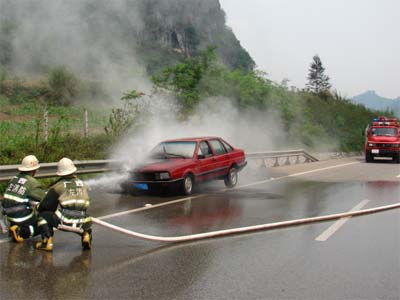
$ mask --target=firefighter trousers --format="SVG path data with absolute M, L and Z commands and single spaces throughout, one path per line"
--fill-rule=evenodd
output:
M 64 220 L 59 217 L 53 212 L 48 211 L 44 211 L 39 213 L 38 227 L 39 227 L 42 237 L 45 238 L 52 237 L 54 234 L 54 228 L 59 228 L 64 231 L 70 231 L 78 234 L 82 236 L 85 231 L 91 233 L 91 227 L 92 223 L 91 221 L 87 222 L 79 223 L 70 223 Z M 83 231 L 80 233 L 74 230 L 63 229 L 59 227 L 62 225 L 66 226 L 63 228 L 69 228 L 67 227 L 73 228 L 80 229 Z
M 40 234 L 40 231 L 37 225 L 37 218 L 35 215 L 30 218 L 26 220 L 21 222 L 17 222 L 9 220 L 9 227 L 16 225 L 19 227 L 19 234 L 22 238 L 27 239 L 35 236 Z

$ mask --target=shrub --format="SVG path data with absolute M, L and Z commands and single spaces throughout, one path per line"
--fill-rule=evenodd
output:
M 132 101 L 135 101 L 144 95 L 144 94 L 135 90 L 127 92 L 122 96 L 120 100 L 125 102 L 123 108 L 114 108 L 111 113 L 109 117 L 109 122 L 104 128 L 107 135 L 113 139 L 115 139 L 119 137 L 126 132 L 126 131 L 137 123 L 138 116 L 139 110 L 137 103 L 133 103 Z
M 66 67 L 62 66 L 53 69 L 48 73 L 49 100 L 54 104 L 58 104 L 64 106 L 69 105 L 78 95 L 79 88 L 78 87 L 78 81 L 74 75 Z

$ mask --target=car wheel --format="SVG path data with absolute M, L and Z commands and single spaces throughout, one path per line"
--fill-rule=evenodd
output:
M 192 194 L 194 184 L 193 177 L 190 175 L 186 175 L 182 181 L 181 186 L 181 190 L 184 195 L 188 195 Z
M 365 161 L 368 162 L 372 162 L 373 160 L 372 154 L 370 152 L 366 152 L 365 157 Z
M 226 186 L 227 187 L 232 188 L 235 186 L 236 186 L 238 179 L 238 173 L 236 168 L 235 167 L 231 167 L 229 171 L 225 178 L 224 177 L 224 182 Z

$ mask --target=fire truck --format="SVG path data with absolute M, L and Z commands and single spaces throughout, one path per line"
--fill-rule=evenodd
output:
M 365 143 L 365 158 L 366 162 L 372 162 L 375 157 L 391 157 L 396 163 L 400 163 L 400 124 L 398 120 L 394 118 L 388 118 L 381 116 L 373 119 L 372 123 L 367 126 L 365 133 L 366 138 Z

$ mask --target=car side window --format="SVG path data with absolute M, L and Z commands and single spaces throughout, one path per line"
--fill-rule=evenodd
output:
M 226 151 L 224 147 L 220 141 L 218 140 L 211 140 L 210 143 L 216 154 L 219 155 L 226 154 Z
M 203 141 L 200 143 L 199 150 L 198 154 L 204 155 L 204 157 L 208 157 L 213 155 L 211 149 L 209 145 L 206 141 Z
M 228 144 L 226 142 L 222 141 L 223 145 L 224 145 L 226 150 L 230 153 L 234 151 L 232 147 Z

